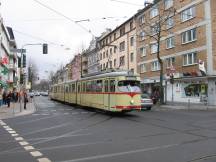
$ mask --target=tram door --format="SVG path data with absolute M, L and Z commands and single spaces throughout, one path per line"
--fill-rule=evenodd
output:
M 103 94 L 104 102 L 104 109 L 105 109 L 109 110 L 110 108 L 110 101 L 109 86 L 109 80 L 107 79 L 105 80 L 104 81 L 104 96 Z
M 77 96 L 76 94 L 77 98 L 77 104 L 81 104 L 81 83 L 77 83 Z

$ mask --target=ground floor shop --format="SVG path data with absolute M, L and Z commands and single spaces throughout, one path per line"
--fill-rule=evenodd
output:
M 164 100 L 168 102 L 183 102 L 198 103 L 202 104 L 208 102 L 209 105 L 216 105 L 216 77 L 213 76 L 209 77 L 206 76 L 202 77 L 191 77 L 175 78 L 174 80 L 174 84 L 170 83 L 169 79 L 165 80 L 164 80 L 163 84 L 164 90 Z M 159 89 L 159 79 L 146 79 L 141 82 L 142 91 L 145 92 L 149 93 L 150 95 L 152 94 Z

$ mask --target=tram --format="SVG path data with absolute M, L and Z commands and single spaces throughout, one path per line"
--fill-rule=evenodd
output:
M 121 71 L 119 72 L 109 72 L 92 76 L 86 77 L 79 80 L 68 81 L 64 83 L 57 84 L 51 85 L 51 87 L 49 95 L 51 99 L 67 103 L 80 105 L 83 106 L 101 109 L 106 111 L 117 112 L 128 112 L 134 110 L 141 110 L 140 93 L 141 95 L 140 82 L 140 78 L 139 76 L 126 71 Z

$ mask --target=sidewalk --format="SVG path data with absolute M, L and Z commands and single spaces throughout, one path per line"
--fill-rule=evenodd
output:
M 35 112 L 36 109 L 35 108 L 34 101 L 30 102 L 28 102 L 26 108 L 28 109 L 24 110 L 24 106 L 22 102 L 21 105 L 21 112 L 20 109 L 20 102 L 15 103 L 11 102 L 10 107 L 9 109 L 7 106 L 8 105 L 4 105 L 0 107 L 0 119 L 12 118 L 13 117 L 24 115 L 30 114 L 34 112 Z
M 153 109 L 164 110 L 216 110 L 216 106 L 206 105 L 203 103 L 198 104 L 194 103 L 187 103 L 175 102 L 173 103 L 169 102 L 164 105 L 154 105 Z

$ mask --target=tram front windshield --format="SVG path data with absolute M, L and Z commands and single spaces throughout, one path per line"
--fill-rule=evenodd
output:
M 140 81 L 135 81 L 125 80 L 123 81 L 119 81 L 118 84 L 118 88 L 120 92 L 141 92 L 140 85 Z

